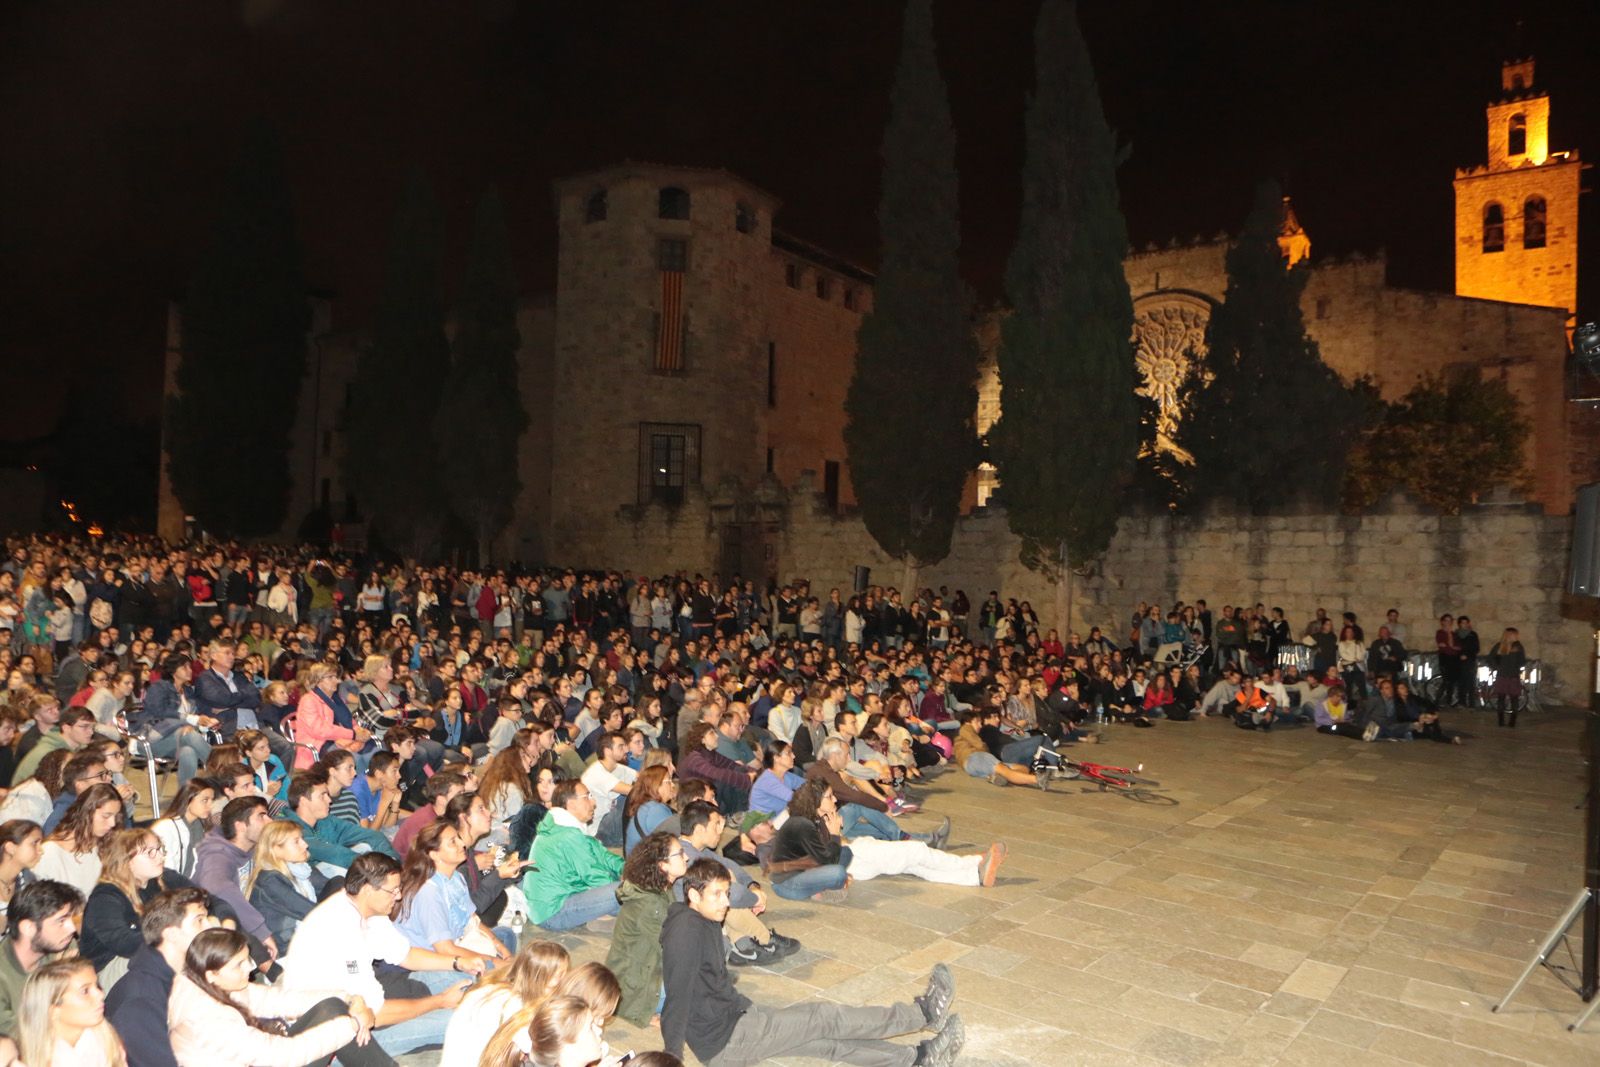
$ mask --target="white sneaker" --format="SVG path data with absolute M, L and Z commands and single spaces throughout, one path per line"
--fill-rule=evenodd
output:
M 1373 742 L 1378 736 L 1380 728 L 1378 723 L 1374 721 L 1368 723 L 1363 732 L 1362 737 L 1363 741 L 1368 742 Z

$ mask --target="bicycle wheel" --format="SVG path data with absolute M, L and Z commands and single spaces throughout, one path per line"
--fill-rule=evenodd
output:
M 1174 806 L 1178 804 L 1178 799 L 1174 797 L 1142 788 L 1132 788 L 1122 794 L 1134 801 L 1142 803 L 1163 806 Z
M 1094 779 L 1104 788 L 1119 791 L 1131 789 L 1142 783 L 1136 778 L 1130 774 L 1110 768 L 1102 768 L 1094 774 Z
M 1052 773 L 1055 779 L 1062 780 L 1070 780 L 1077 779 L 1082 777 L 1082 771 L 1076 766 L 1065 763 L 1054 768 Z

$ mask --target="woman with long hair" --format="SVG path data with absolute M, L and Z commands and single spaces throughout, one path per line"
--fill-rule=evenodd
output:
M 481 1067 L 585 1067 L 599 1061 L 602 1067 L 612 1067 L 617 1061 L 602 1038 L 602 1022 L 582 999 L 574 996 L 559 995 L 546 1000 L 536 1009 L 514 1015 L 492 1039 L 481 1060 Z
M 70 750 L 63 748 L 52 751 L 43 757 L 32 777 L 16 783 L 0 806 L 0 820 L 28 820 L 42 825 L 53 811 L 54 800 L 62 791 L 62 777 L 66 762 L 73 754 Z
M 657 765 L 643 769 L 631 787 L 625 803 L 624 814 L 624 856 L 628 854 L 648 835 L 673 814 L 672 804 L 678 794 L 678 785 L 667 766 Z
M 139 924 L 145 903 L 165 889 L 164 845 L 150 829 L 116 830 L 101 846 L 102 872 L 86 903 L 80 937 L 80 953 L 95 965 L 108 989 L 125 972 L 130 958 L 143 942 Z
M 122 799 L 113 786 L 104 783 L 92 786 L 78 797 L 65 814 L 54 832 L 45 842 L 35 872 L 35 876 L 68 883 L 88 897 L 100 879 L 102 862 L 98 852 L 100 846 L 121 823 L 123 812 Z
M 464 959 L 482 959 L 488 966 L 512 957 L 505 943 L 516 944 L 516 935 L 508 929 L 489 930 L 477 916 L 465 877 L 458 869 L 467 859 L 467 850 L 455 825 L 442 819 L 423 828 L 413 840 L 402 869 L 395 927 L 413 946 Z
M 272 753 L 270 741 L 264 732 L 246 729 L 237 732 L 235 740 L 242 762 L 250 768 L 256 787 L 264 797 L 270 798 L 280 795 L 287 787 L 288 774 L 280 759 Z
M 327 894 L 329 879 L 310 862 L 308 848 L 299 824 L 284 820 L 266 822 L 253 854 L 251 871 L 243 887 L 246 897 L 266 921 L 278 946 L 286 946 L 300 923 Z
M 672 885 L 684 875 L 687 864 L 682 844 L 674 833 L 655 832 L 642 839 L 626 858 L 617 895 L 621 904 L 605 964 L 619 982 L 621 993 L 617 1013 L 635 1026 L 644 1027 L 658 1014 L 662 998 L 662 978 L 661 929 L 672 900 Z
M 575 996 L 584 1002 L 594 1014 L 597 1026 L 603 1028 L 616 1012 L 621 997 L 621 986 L 613 972 L 605 965 L 596 961 L 590 961 L 570 969 L 557 990 L 557 996 Z
M 334 992 L 292 990 L 250 982 L 254 966 L 245 935 L 233 930 L 216 928 L 202 931 L 189 946 L 182 973 L 174 979 L 168 1010 L 173 1054 L 180 1067 L 294 1067 L 317 1063 L 333 1054 L 344 1067 L 392 1067 L 394 1062 L 371 1037 L 375 1016 L 359 996 L 344 997 Z
M 1367 648 L 1364 643 L 1357 638 L 1355 626 L 1345 625 L 1340 633 L 1337 648 L 1338 667 L 1348 692 L 1353 700 L 1363 700 L 1367 696 L 1365 669 Z
M 105 1017 L 104 999 L 91 962 L 81 958 L 67 958 L 44 964 L 28 978 L 22 990 L 17 1013 L 17 1041 L 22 1062 L 35 1067 L 127 1067 L 126 1055 L 120 1038 Z
M 1501 639 L 1490 650 L 1487 657 L 1489 665 L 1496 671 L 1491 692 L 1496 699 L 1498 726 L 1515 728 L 1523 691 L 1521 675 L 1528 659 L 1517 628 L 1505 628 Z
M 187 878 L 192 877 L 195 869 L 196 851 L 199 842 L 211 825 L 212 809 L 218 791 L 214 780 L 196 776 L 179 789 L 159 819 L 150 826 L 165 848 L 165 866 Z
M 541 1004 L 552 995 L 568 973 L 571 959 L 566 949 L 556 942 L 532 940 L 522 946 L 510 964 L 486 973 L 468 992 L 454 1011 L 446 1031 L 439 1067 L 477 1067 L 493 1039 L 505 1023 L 523 1012 L 527 1017 L 521 1026 L 524 1031 Z
M 32 871 L 40 858 L 44 837 L 39 824 L 26 820 L 11 820 L 0 824 L 0 918 L 4 917 L 16 892 L 33 879 Z
M 491 814 L 491 828 L 488 839 L 491 844 L 506 845 L 510 842 L 511 822 L 526 805 L 535 799 L 534 790 L 529 774 L 534 762 L 532 747 L 538 732 L 530 727 L 517 730 L 511 744 L 490 759 L 480 777 L 478 792 L 485 800 Z
M 794 772 L 795 758 L 792 746 L 776 740 L 769 748 L 764 757 L 765 768 L 752 785 L 748 810 L 772 816 L 785 809 L 795 790 L 804 783 L 804 777 Z

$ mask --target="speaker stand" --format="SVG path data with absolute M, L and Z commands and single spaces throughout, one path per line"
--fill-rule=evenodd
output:
M 1538 967 L 1545 966 L 1564 986 L 1581 995 L 1580 978 L 1574 979 L 1580 972 L 1577 956 L 1569 936 L 1573 925 L 1585 911 L 1593 895 L 1589 888 L 1585 887 L 1578 892 L 1560 919 L 1544 940 L 1521 974 L 1502 998 L 1490 1010 L 1497 1013 L 1509 1003 Z M 1566 949 L 1568 962 L 1552 962 L 1550 958 L 1560 946 Z M 1593 1010 L 1592 1005 L 1572 1027 L 1580 1025 Z

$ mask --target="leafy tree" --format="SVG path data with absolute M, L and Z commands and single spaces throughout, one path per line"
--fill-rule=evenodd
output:
M 197 268 L 182 307 L 182 356 L 166 406 L 168 469 L 175 493 L 187 512 L 212 533 L 249 537 L 275 533 L 284 522 L 290 484 L 289 449 L 305 364 L 311 316 L 280 143 L 271 128 L 260 123 L 249 126 L 214 235 Z
M 1382 419 L 1352 448 L 1344 486 L 1346 507 L 1361 511 L 1395 488 L 1404 488 L 1420 501 L 1452 515 L 1492 488 L 1514 482 L 1523 471 L 1523 449 L 1531 427 L 1514 396 L 1501 378 L 1484 378 L 1475 367 L 1458 367 L 1425 377 L 1399 401 L 1385 408 Z
M 1369 386 L 1346 384 L 1321 358 L 1317 343 L 1306 334 L 1299 300 L 1309 273 L 1304 264 L 1287 269 L 1278 240 L 1283 198 L 1275 181 L 1261 184 L 1239 236 L 1225 257 L 1228 281 L 1224 299 L 1207 324 L 1207 361 L 1192 380 L 1177 437 L 1195 460 L 1190 477 L 1190 501 L 1197 505 L 1224 498 L 1256 511 L 1298 494 L 1323 505 L 1337 503 L 1348 452 L 1372 417 Z
M 884 168 L 879 213 L 884 251 L 874 290 L 874 306 L 860 327 L 858 356 L 846 400 L 847 423 L 844 434 L 851 477 L 867 529 L 886 553 L 905 562 L 909 589 L 919 566 L 937 563 L 947 555 L 966 477 L 976 462 L 975 408 L 978 353 L 969 314 L 970 297 L 958 274 L 959 222 L 954 132 L 934 44 L 930 0 L 909 0 L 882 156 Z
M 1001 418 L 988 434 L 1010 528 L 1023 540 L 1021 561 L 1057 582 L 1057 616 L 1065 627 L 1070 617 L 1070 568 L 1102 555 L 1115 532 L 1120 494 L 1133 472 L 1139 434 L 1134 357 L 1132 300 L 1123 270 L 1128 238 L 1116 187 L 1116 140 L 1104 117 L 1089 55 L 1072 5 L 1064 0 L 1043 0 L 1035 35 L 1035 87 L 1027 111 L 1022 215 L 1018 241 L 1008 263 L 1005 288 L 1015 312 L 1004 321 L 998 360 L 1001 387 Z
M 440 227 L 438 207 L 426 179 L 416 171 L 408 180 L 392 231 L 385 281 L 371 336 L 359 355 L 346 417 L 346 476 L 363 509 L 389 543 L 420 557 L 436 542 L 447 515 L 434 438 L 435 420 L 451 362 L 440 283 Z
M 492 541 L 510 521 L 520 488 L 517 444 L 528 424 L 519 389 L 516 356 L 521 341 L 517 326 L 517 295 L 502 202 L 492 187 L 481 198 L 476 213 L 472 246 L 456 317 L 452 366 L 434 424 L 444 493 L 456 515 L 469 525 L 476 537 L 480 564 L 488 563 Z

